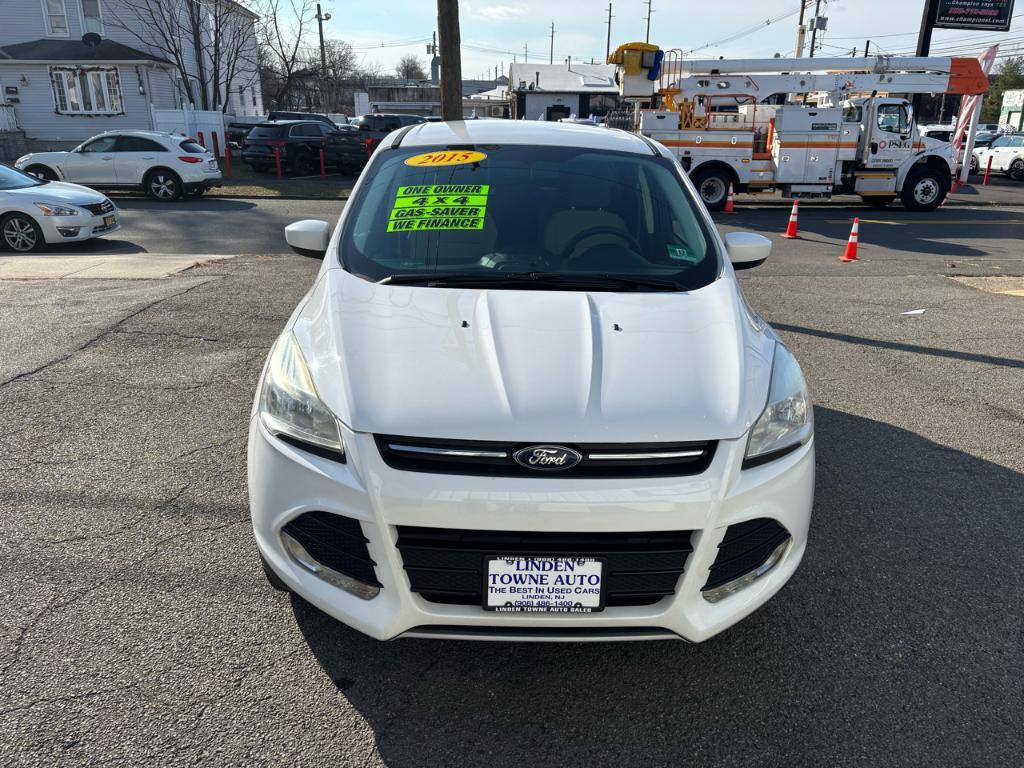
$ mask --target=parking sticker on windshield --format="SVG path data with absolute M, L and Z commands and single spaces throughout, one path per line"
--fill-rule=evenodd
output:
M 388 224 L 387 232 L 402 232 L 452 230 L 478 230 L 483 229 L 489 190 L 489 185 L 427 185 L 399 187 Z
M 477 163 L 487 158 L 484 152 L 459 150 L 461 151 L 443 151 L 420 154 L 408 158 L 404 161 L 406 165 L 417 167 L 434 167 L 473 163 Z

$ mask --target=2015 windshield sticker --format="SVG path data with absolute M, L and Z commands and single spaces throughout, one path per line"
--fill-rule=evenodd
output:
M 421 185 L 399 187 L 388 224 L 387 232 L 435 231 L 440 230 L 476 230 L 483 229 L 489 190 L 489 185 Z
M 406 165 L 418 167 L 434 167 L 473 163 L 477 163 L 487 158 L 485 153 L 477 151 L 457 150 L 459 151 L 447 151 L 433 152 L 416 155 L 408 158 L 404 161 Z

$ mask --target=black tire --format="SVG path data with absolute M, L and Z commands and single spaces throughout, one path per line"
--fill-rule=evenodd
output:
M 872 195 L 868 196 L 861 196 L 862 201 L 868 206 L 873 208 L 880 209 L 887 207 L 892 202 L 896 199 L 895 195 L 890 196 L 886 195 Z
M 179 177 L 173 172 L 162 169 L 156 169 L 148 173 L 144 181 L 144 187 L 148 196 L 160 202 L 171 202 L 180 199 L 183 193 L 183 186 Z
M 278 591 L 287 593 L 292 591 L 290 589 L 271 568 L 261 553 L 260 558 L 266 579 L 272 588 Z
M 1024 181 L 1024 160 L 1020 159 L 1015 159 L 1008 168 L 1007 174 L 1011 180 L 1018 182 Z
M 316 171 L 316 164 L 312 155 L 305 153 L 301 153 L 292 162 L 292 169 L 296 176 L 304 176 L 313 175 Z
M 21 213 L 12 213 L 0 218 L 0 241 L 6 249 L 19 253 L 28 253 L 39 250 L 46 244 L 40 226 L 29 216 Z
M 729 186 L 733 181 L 732 177 L 726 170 L 719 168 L 697 169 L 690 177 L 693 184 L 709 212 L 723 209 L 727 199 Z
M 41 165 L 34 165 L 27 168 L 25 172 L 37 177 L 37 178 L 50 181 L 58 181 L 58 176 L 54 171 L 48 167 Z
M 977 175 L 980 171 L 978 158 L 972 153 L 969 172 L 970 174 Z
M 906 209 L 917 212 L 926 212 L 936 209 L 943 201 L 948 193 L 950 182 L 949 176 L 931 168 L 921 167 L 912 170 L 906 177 L 901 194 L 901 199 Z
M 43 238 L 43 231 L 32 217 L 24 213 L 9 213 L 0 220 L 0 241 L 7 250 L 16 253 L 29 253 L 40 250 L 47 243 Z

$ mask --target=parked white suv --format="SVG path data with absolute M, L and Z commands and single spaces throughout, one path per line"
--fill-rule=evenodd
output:
M 972 171 L 983 173 L 988 168 L 989 158 L 992 159 L 991 170 L 1004 173 L 1015 181 L 1024 181 L 1024 134 L 1007 134 L 996 138 L 989 146 L 975 149 L 973 153 Z
M 110 131 L 91 138 L 70 152 L 45 152 L 26 155 L 16 161 L 15 166 L 42 179 L 68 181 L 96 188 L 141 190 L 154 199 L 164 202 L 176 200 L 184 196 L 199 196 L 208 189 L 221 184 L 222 178 L 216 158 L 197 142 L 185 136 L 149 131 Z
M 508 639 L 707 639 L 763 605 L 792 576 L 805 551 L 814 489 L 813 415 L 805 380 L 793 355 L 742 297 L 734 270 L 756 266 L 768 257 L 772 243 L 760 235 L 735 231 L 722 239 L 681 167 L 665 147 L 624 131 L 531 121 L 483 120 L 410 126 L 386 136 L 363 173 L 334 233 L 325 221 L 299 221 L 285 231 L 292 247 L 324 256 L 321 272 L 270 352 L 251 415 L 248 451 L 249 494 L 255 537 L 269 580 L 368 635 Z

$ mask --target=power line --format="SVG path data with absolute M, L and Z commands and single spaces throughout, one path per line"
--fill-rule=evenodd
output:
M 713 42 L 707 43 L 702 46 L 690 49 L 684 53 L 684 56 L 692 54 L 699 51 L 720 46 L 727 43 L 737 40 L 757 32 L 783 20 L 793 17 L 799 13 L 801 9 L 797 9 L 768 19 L 755 26 Z M 803 7 L 807 7 L 815 0 L 803 0 Z

